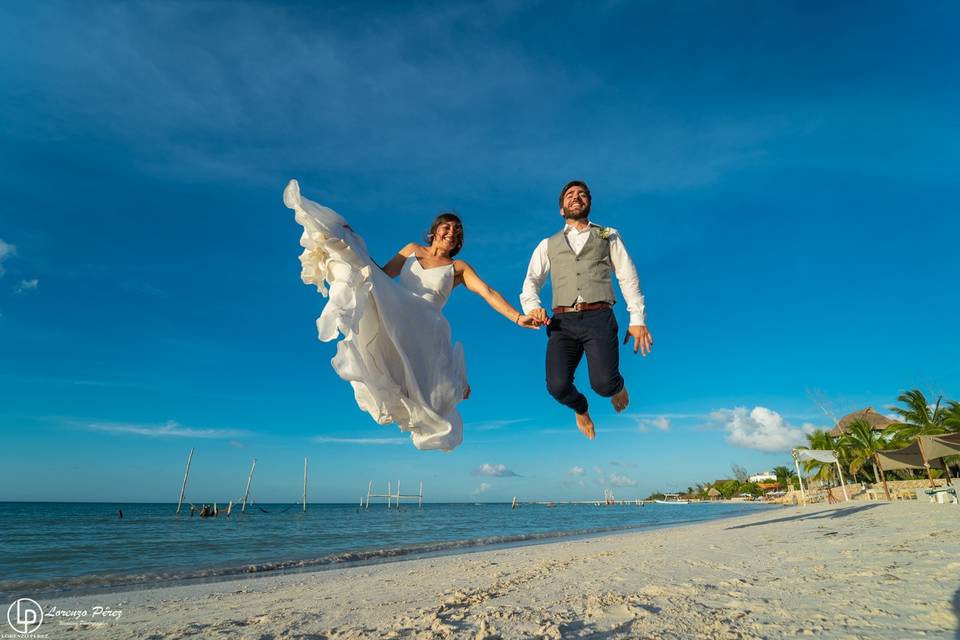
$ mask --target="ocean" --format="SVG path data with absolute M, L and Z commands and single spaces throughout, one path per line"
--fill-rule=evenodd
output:
M 371 503 L 368 510 L 345 504 L 309 504 L 305 514 L 300 505 L 256 504 L 243 515 L 236 508 L 231 517 L 205 518 L 175 515 L 176 504 L 49 503 L 0 503 L 0 597 L 66 595 L 197 581 L 211 581 L 244 575 L 311 570 L 437 554 L 461 553 L 501 545 L 528 544 L 564 538 L 663 527 L 747 514 L 769 507 L 746 503 L 697 503 L 686 505 L 626 505 L 560 504 L 554 507 L 528 503 L 513 511 L 510 504 L 485 503 L 409 504 L 388 510 L 385 503 Z M 117 506 L 122 507 L 124 518 L 117 518 Z

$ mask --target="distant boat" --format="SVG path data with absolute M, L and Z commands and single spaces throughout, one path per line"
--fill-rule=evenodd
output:
M 664 499 L 660 500 L 660 498 L 654 501 L 659 504 L 679 505 L 689 504 L 689 500 L 681 500 L 678 494 L 664 494 Z

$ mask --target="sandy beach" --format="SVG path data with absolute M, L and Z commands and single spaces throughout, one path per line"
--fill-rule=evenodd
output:
M 960 582 L 960 507 L 905 502 L 781 508 L 743 517 L 681 527 L 377 565 L 43 601 L 43 609 L 84 610 L 89 614 L 76 620 L 48 615 L 39 632 L 53 638 L 548 638 L 778 638 L 804 635 L 831 638 L 959 638 Z M 89 615 L 96 606 L 122 612 L 117 619 Z

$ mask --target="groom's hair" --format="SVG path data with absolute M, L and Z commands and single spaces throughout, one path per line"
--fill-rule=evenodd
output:
M 442 212 L 436 217 L 431 226 L 429 231 L 425 237 L 426 245 L 431 245 L 437 228 L 441 224 L 447 222 L 453 222 L 457 224 L 460 230 L 456 233 L 457 243 L 451 251 L 449 256 L 452 258 L 459 252 L 463 245 L 464 240 L 463 225 L 461 219 L 453 212 Z
M 592 200 L 589 188 L 585 182 L 581 180 L 572 180 L 565 185 L 561 191 L 559 197 L 559 204 L 562 209 L 563 205 L 563 199 L 566 191 L 575 186 L 579 186 L 585 191 L 588 198 Z

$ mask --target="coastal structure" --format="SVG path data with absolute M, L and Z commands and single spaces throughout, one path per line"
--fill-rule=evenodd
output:
M 848 427 L 854 422 L 858 420 L 862 420 L 868 423 L 874 431 L 883 431 L 890 425 L 894 423 L 893 420 L 875 411 L 873 407 L 866 408 L 849 414 L 838 420 L 836 426 L 826 433 L 831 437 L 837 438 L 842 436 L 847 433 Z
M 401 499 L 418 500 L 418 508 L 422 508 L 423 488 L 423 482 L 420 481 L 418 494 L 400 494 L 400 480 L 397 481 L 397 486 L 396 493 L 392 493 L 390 480 L 387 484 L 387 492 L 382 494 L 373 492 L 371 480 L 368 484 L 368 489 L 365 504 L 363 498 L 361 498 L 361 505 L 365 508 L 369 508 L 370 498 L 387 498 L 387 509 L 389 510 L 393 501 L 399 511 Z

